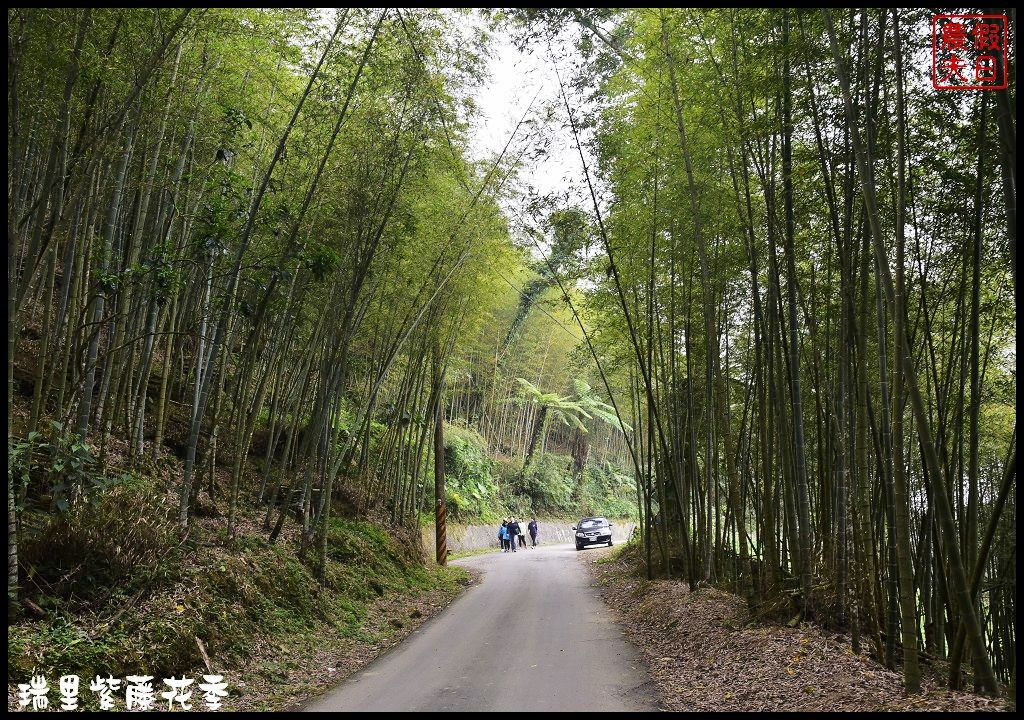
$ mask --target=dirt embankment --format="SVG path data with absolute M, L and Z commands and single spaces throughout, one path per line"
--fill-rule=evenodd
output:
M 946 711 L 1007 710 L 1005 701 L 941 689 L 933 679 L 925 678 L 923 693 L 912 697 L 904 693 L 901 675 L 885 668 L 864 655 L 854 655 L 849 645 L 808 622 L 792 628 L 755 623 L 741 597 L 707 586 L 690 593 L 685 582 L 668 580 L 646 581 L 624 562 L 606 554 L 581 556 L 607 601 L 616 610 L 627 638 L 642 650 L 668 710 L 683 711 L 890 711 L 933 710 Z

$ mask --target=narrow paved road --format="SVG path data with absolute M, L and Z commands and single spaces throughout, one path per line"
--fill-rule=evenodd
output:
M 456 563 L 483 571 L 483 580 L 391 651 L 306 707 L 307 711 L 443 711 L 500 710 L 511 711 L 616 711 L 657 709 L 654 686 L 639 659 L 639 653 L 624 640 L 607 607 L 589 586 L 587 574 L 571 545 L 555 545 L 505 554 L 498 552 L 462 559 Z

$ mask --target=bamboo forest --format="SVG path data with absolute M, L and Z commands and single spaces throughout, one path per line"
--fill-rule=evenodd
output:
M 703 710 L 1013 710 L 1016 673 L 1016 195 L 1015 10 L 1004 8 L 13 8 L 8 9 L 7 523 L 8 710 Z

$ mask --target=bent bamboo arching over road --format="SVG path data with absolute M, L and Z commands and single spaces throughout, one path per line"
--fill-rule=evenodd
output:
M 13 8 L 8 9 L 8 710 L 502 711 L 1013 710 L 1016 684 L 1016 10 L 814 8 Z

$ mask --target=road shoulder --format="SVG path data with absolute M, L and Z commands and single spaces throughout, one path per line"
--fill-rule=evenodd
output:
M 653 658 L 641 643 L 642 639 L 633 630 L 631 623 L 631 613 L 618 602 L 628 599 L 610 594 L 608 584 L 611 580 L 607 567 L 626 567 L 614 559 L 618 557 L 620 546 L 614 547 L 589 547 L 576 553 L 577 561 L 582 565 L 592 587 L 597 591 L 596 595 L 610 610 L 624 642 L 636 651 L 635 661 L 649 680 L 630 690 L 628 694 L 638 698 L 642 697 L 645 703 L 653 706 L 659 711 L 664 711 L 670 708 L 663 686 L 659 683 L 654 671 L 656 666 L 652 662 Z
M 275 711 L 298 711 L 321 698 L 360 670 L 381 658 L 446 609 L 468 589 L 480 582 L 480 573 L 461 567 L 453 582 L 447 583 L 432 593 L 415 592 L 381 599 L 370 610 L 359 636 L 328 632 L 304 642 L 284 648 L 275 655 L 274 662 L 283 669 L 280 678 L 269 687 L 242 688 L 243 694 L 232 708 L 238 710 Z

